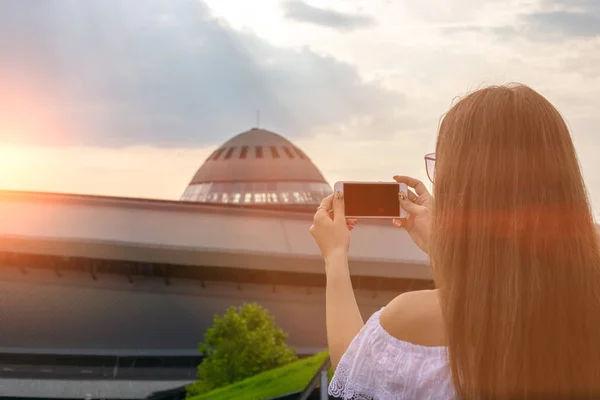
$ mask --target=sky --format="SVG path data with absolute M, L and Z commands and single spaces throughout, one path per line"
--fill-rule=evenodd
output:
M 521 81 L 542 93 L 561 111 L 571 129 L 594 208 L 600 211 L 600 112 L 600 1 L 590 0 L 206 0 L 2 0 L 0 4 L 0 189 L 28 190 L 171 199 L 178 199 L 198 167 L 215 148 L 231 137 L 256 125 L 256 109 L 261 109 L 261 127 L 284 135 L 305 151 L 330 183 L 340 180 L 389 180 L 395 174 L 411 175 L 426 181 L 423 156 L 433 150 L 440 119 L 456 98 L 482 86 Z

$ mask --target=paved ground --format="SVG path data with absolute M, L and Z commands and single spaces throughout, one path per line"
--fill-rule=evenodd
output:
M 172 381 L 194 379 L 197 372 L 195 368 L 119 368 L 119 369 L 104 367 L 85 367 L 63 366 L 27 365 L 12 365 L 6 364 L 0 366 L 0 378 L 39 379 L 82 380 L 146 380 Z
M 68 380 L 12 379 L 0 378 L 0 396 L 7 397 L 30 397 L 83 399 L 87 398 L 96 399 L 109 399 L 113 398 L 126 399 L 142 399 L 154 392 L 161 391 L 183 386 L 192 381 L 130 381 Z

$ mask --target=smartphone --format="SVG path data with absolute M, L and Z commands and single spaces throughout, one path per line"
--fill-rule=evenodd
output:
M 334 191 L 343 193 L 346 217 L 351 218 L 407 218 L 407 212 L 400 206 L 399 195 L 400 191 L 407 195 L 407 189 L 406 184 L 395 182 L 336 182 L 334 186 Z

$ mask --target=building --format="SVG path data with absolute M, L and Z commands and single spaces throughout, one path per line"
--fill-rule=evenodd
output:
M 195 348 L 216 314 L 221 314 L 230 306 L 255 301 L 272 311 L 278 324 L 289 334 L 288 341 L 303 356 L 325 349 L 324 267 L 317 247 L 308 231 L 313 213 L 323 197 L 332 189 L 307 155 L 280 135 L 254 128 L 231 139 L 211 155 L 198 170 L 179 201 L 172 201 L 46 193 L 1 191 L 0 256 L 0 397 L 27 392 L 32 398 L 41 391 L 47 396 L 81 398 L 85 392 L 104 397 L 139 398 L 155 390 L 165 389 L 193 380 L 200 358 Z M 380 308 L 400 292 L 431 287 L 426 255 L 417 248 L 403 230 L 394 229 L 389 221 L 362 221 L 353 234 L 350 255 L 350 265 L 359 304 L 365 317 Z M 140 384 L 143 379 L 153 380 L 153 386 Z
M 281 210 L 300 209 L 313 209 L 320 203 L 321 199 L 332 193 L 331 187 L 320 172 L 306 155 L 292 143 L 279 135 L 265 130 L 253 129 L 236 136 L 225 143 L 213 153 L 199 169 L 183 194 L 180 200 L 210 203 L 253 206 L 262 205 L 271 205 Z

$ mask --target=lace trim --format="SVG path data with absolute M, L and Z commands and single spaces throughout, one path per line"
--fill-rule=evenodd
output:
M 349 381 L 351 373 L 347 365 L 340 362 L 329 385 L 328 390 L 329 395 L 346 400 L 375 400 L 372 388 L 367 388 Z

